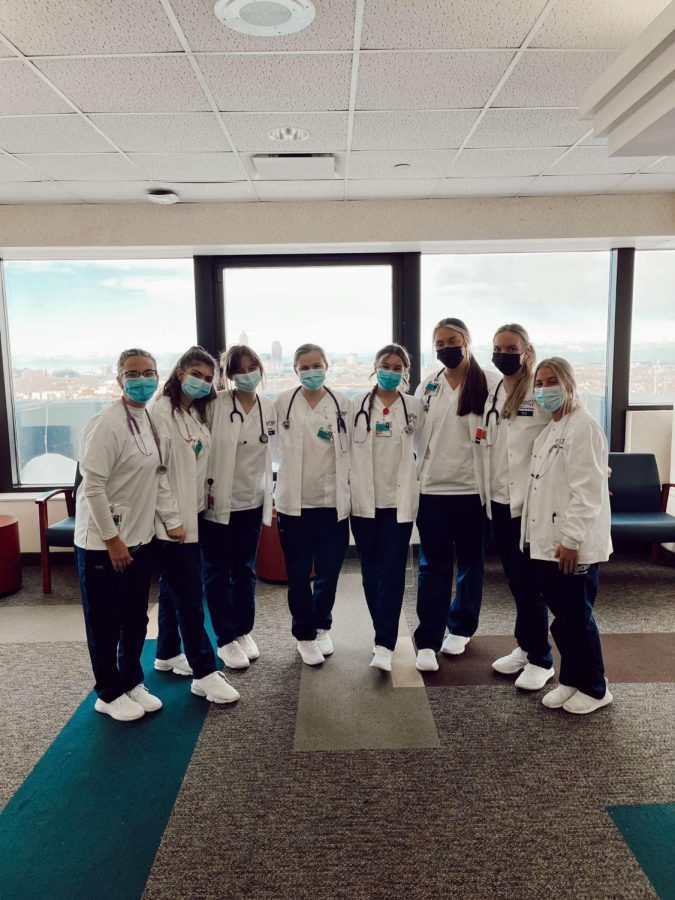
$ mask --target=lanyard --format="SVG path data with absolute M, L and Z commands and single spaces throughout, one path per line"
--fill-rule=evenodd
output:
M 151 454 L 147 449 L 137 421 L 130 412 L 124 400 L 121 400 L 125 411 L 129 430 L 139 451 L 144 456 L 149 457 Z M 163 474 L 167 472 L 167 466 L 164 465 L 159 437 L 154 424 L 147 410 L 148 409 L 144 409 L 153 437 L 156 446 L 159 458 L 159 464 L 157 467 L 157 474 Z M 143 446 L 139 444 L 139 437 Z

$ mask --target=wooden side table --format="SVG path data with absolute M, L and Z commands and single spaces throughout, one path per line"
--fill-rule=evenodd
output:
M 18 518 L 7 515 L 0 515 L 0 597 L 19 590 L 22 582 L 20 548 Z

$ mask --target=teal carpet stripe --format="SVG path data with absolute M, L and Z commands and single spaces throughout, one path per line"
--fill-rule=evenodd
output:
M 655 804 L 612 806 L 606 809 L 660 898 L 664 900 L 675 900 L 675 804 Z
M 156 641 L 146 641 L 142 660 L 148 689 L 162 699 L 165 708 L 132 723 L 120 723 L 94 711 L 94 693 L 83 702 L 0 815 L 0 896 L 5 900 L 69 900 L 73 898 L 95 898 L 99 900 L 139 900 L 210 705 L 190 693 L 190 679 L 153 671 Z

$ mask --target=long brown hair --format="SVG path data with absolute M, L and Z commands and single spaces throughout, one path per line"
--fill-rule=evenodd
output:
M 504 325 L 496 330 L 493 340 L 501 333 L 508 331 L 517 334 L 521 339 L 524 345 L 525 351 L 530 351 L 524 357 L 519 374 L 519 379 L 515 388 L 504 402 L 501 414 L 503 418 L 507 419 L 515 415 L 532 388 L 533 382 L 533 373 L 536 362 L 536 352 L 530 341 L 529 336 L 524 327 L 516 323 Z
M 469 330 L 462 320 L 450 316 L 441 320 L 434 326 L 432 340 L 433 341 L 438 330 L 444 327 L 449 328 L 461 334 L 467 347 L 469 364 L 461 386 L 457 415 L 462 416 L 472 413 L 482 416 L 488 393 L 487 380 L 485 374 L 471 352 L 471 338 Z
M 261 380 L 264 384 L 265 372 L 263 363 L 259 355 L 251 348 L 247 345 L 241 344 L 230 346 L 228 350 L 221 353 L 219 361 L 221 375 L 221 379 L 223 387 L 228 387 L 227 381 L 233 381 L 236 373 L 244 357 L 248 357 L 254 365 L 259 368 L 261 376 Z
M 170 397 L 172 411 L 181 408 L 181 399 L 183 395 L 181 383 L 178 377 L 178 370 L 184 370 L 195 364 L 202 364 L 211 367 L 215 373 L 217 366 L 215 359 L 202 346 L 192 346 L 183 354 L 174 366 L 163 388 L 163 396 Z M 211 393 L 205 397 L 194 400 L 192 406 L 197 412 L 199 418 L 202 422 L 206 421 L 206 409 L 208 405 L 215 397 L 215 386 L 212 384 Z
M 409 375 L 411 364 L 411 359 L 409 354 L 405 347 L 397 343 L 390 343 L 381 348 L 375 355 L 373 375 L 376 375 L 378 369 L 381 363 L 385 361 L 390 355 L 396 355 L 400 357 L 403 362 L 404 368 L 401 384 L 403 391 L 407 391 L 409 384 Z M 368 409 L 369 414 L 372 413 L 373 405 L 378 385 L 377 381 L 370 393 Z

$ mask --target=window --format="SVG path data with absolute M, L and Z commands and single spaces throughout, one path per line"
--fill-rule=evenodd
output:
M 604 427 L 605 421 L 607 330 L 610 252 L 426 255 L 422 256 L 422 299 L 421 322 L 423 372 L 428 372 L 438 365 L 432 349 L 432 329 L 439 319 L 450 316 L 462 319 L 472 334 L 474 354 L 482 366 L 491 367 L 492 341 L 496 328 L 513 321 L 526 327 L 540 360 L 556 354 L 572 362 L 582 399 L 589 410 Z
M 636 251 L 634 279 L 629 402 L 636 405 L 675 404 L 675 251 L 657 251 Z
M 121 394 L 116 382 L 115 364 L 121 349 L 137 345 L 156 355 L 161 380 L 188 346 L 195 342 L 196 331 L 192 259 L 184 260 L 30 261 L 5 261 L 4 266 L 16 455 L 16 480 L 23 485 L 69 484 L 73 481 L 82 427 L 93 415 Z

